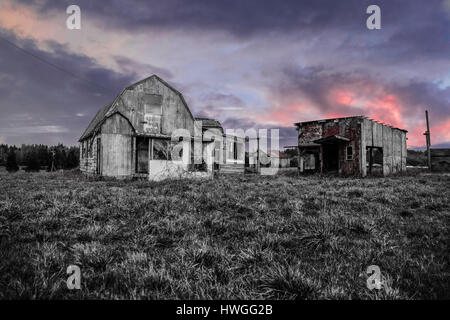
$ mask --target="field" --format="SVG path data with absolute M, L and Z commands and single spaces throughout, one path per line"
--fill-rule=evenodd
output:
M 387 178 L 369 178 L 361 179 L 312 176 L 298 177 L 294 175 L 264 176 L 247 175 L 220 177 L 214 180 L 185 180 L 157 182 L 85 178 L 75 171 L 60 173 L 7 173 L 3 171 L 0 176 L 0 299 L 254 299 L 450 299 L 449 236 L 450 214 L 450 177 L 446 175 L 419 173 Z M 371 265 L 380 266 L 382 280 L 382 290 L 368 290 L 366 268 Z M 81 267 L 81 290 L 68 290 L 66 268 L 73 263 Z

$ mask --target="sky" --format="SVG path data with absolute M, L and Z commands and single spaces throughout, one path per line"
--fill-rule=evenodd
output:
M 252 0 L 202 0 L 126 1 L 0 0 L 0 143 L 16 144 L 31 143 L 75 145 L 97 111 L 116 97 L 123 88 L 155 73 L 182 92 L 194 116 L 217 118 L 225 128 L 280 128 L 280 146 L 296 145 L 297 135 L 293 123 L 318 119 L 362 115 L 408 130 L 408 148 L 420 147 L 425 144 L 425 110 L 429 110 L 432 146 L 450 146 L 450 0 L 405 1 L 325 0 L 282 0 L 274 1 Z M 370 30 L 366 27 L 367 7 L 374 4 L 381 8 L 381 30 Z M 81 30 L 68 30 L 66 8 L 73 3 L 81 8 Z

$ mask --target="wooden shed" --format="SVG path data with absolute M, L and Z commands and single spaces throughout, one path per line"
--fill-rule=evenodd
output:
M 341 175 L 355 175 L 364 176 L 368 174 L 378 172 L 384 175 L 406 171 L 406 158 L 407 154 L 406 143 L 406 130 L 393 127 L 373 120 L 363 116 L 327 119 L 295 123 L 298 132 L 299 166 L 299 172 L 315 171 L 322 172 L 335 172 Z
M 169 177 L 200 176 L 211 176 L 215 170 L 220 171 L 221 167 L 236 166 L 240 169 L 240 160 L 235 153 L 226 152 L 230 149 L 235 150 L 240 142 L 234 137 L 225 136 L 219 121 L 212 119 L 194 118 L 182 94 L 155 74 L 125 88 L 111 103 L 100 109 L 80 138 L 80 168 L 83 173 L 115 177 L 139 177 L 157 180 Z

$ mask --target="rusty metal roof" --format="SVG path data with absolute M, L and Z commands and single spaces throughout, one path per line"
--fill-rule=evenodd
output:
M 335 118 L 321 119 L 317 120 L 307 121 L 294 123 L 294 125 L 298 127 L 299 126 L 304 124 L 315 123 L 330 122 L 330 121 L 350 119 L 357 118 L 362 119 L 360 120 L 366 119 L 370 121 L 378 123 L 401 131 L 408 132 L 407 130 L 391 126 L 391 125 L 383 123 L 379 121 L 374 120 L 362 115 L 357 116 L 341 117 Z

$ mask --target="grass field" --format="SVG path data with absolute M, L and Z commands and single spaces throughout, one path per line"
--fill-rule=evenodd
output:
M 231 176 L 210 180 L 188 180 L 156 182 L 87 179 L 76 172 L 54 173 L 0 173 L 0 298 L 65 299 L 83 298 L 146 299 L 435 299 L 450 299 L 449 236 L 450 214 L 450 176 L 425 173 L 387 178 L 356 179 L 284 176 Z M 384 285 L 381 290 L 368 290 L 366 268 L 371 265 L 379 265 Z M 66 269 L 71 263 L 81 267 L 81 290 L 68 290 Z

